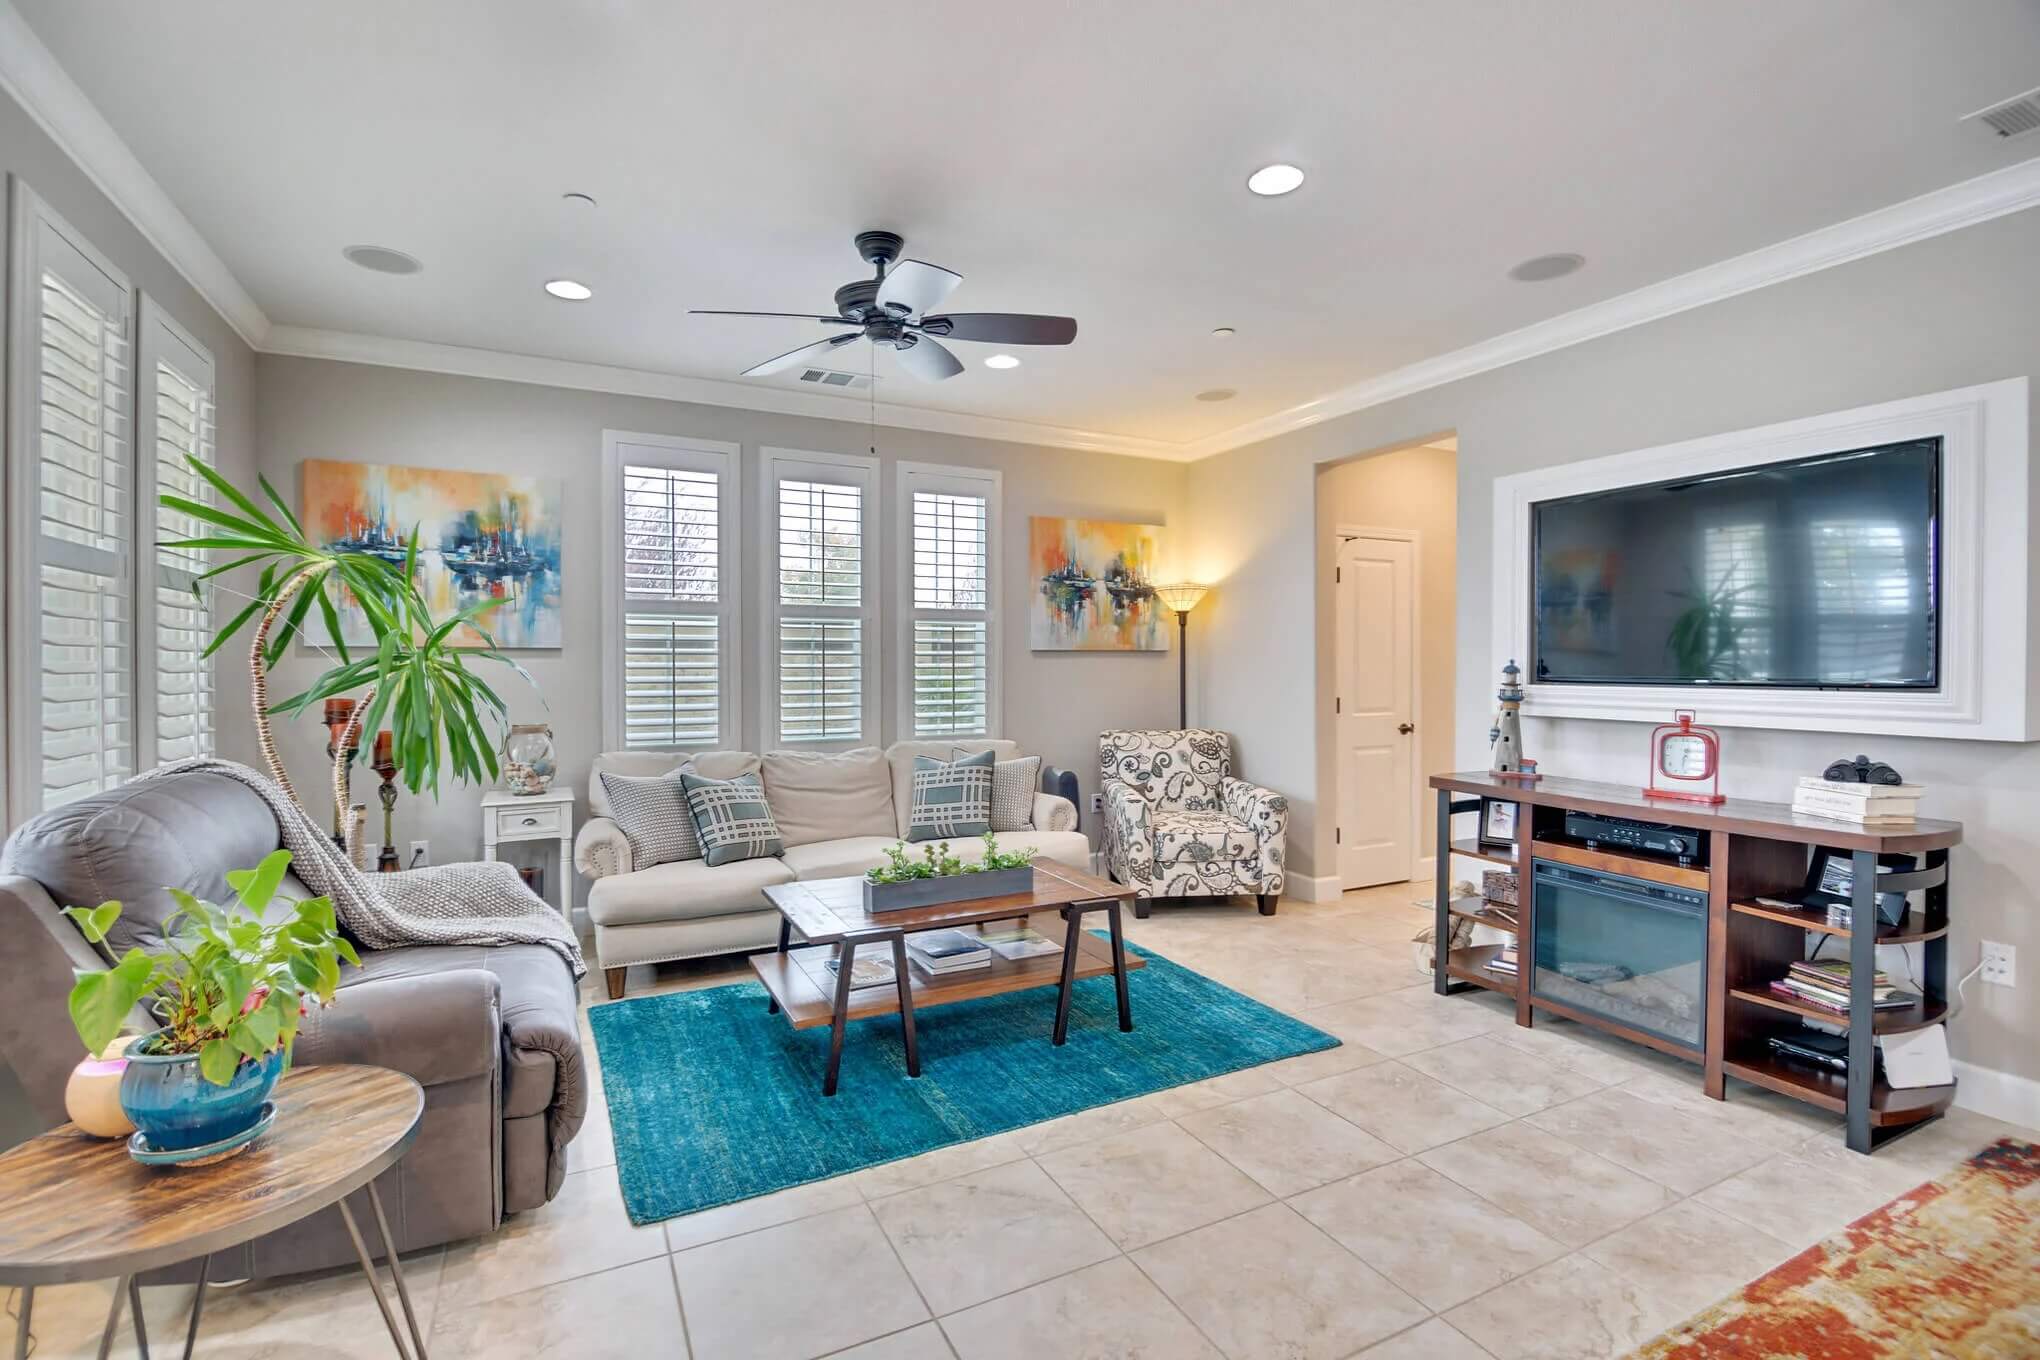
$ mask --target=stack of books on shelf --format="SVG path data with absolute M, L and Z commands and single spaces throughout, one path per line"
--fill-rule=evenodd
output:
M 1914 784 L 1889 785 L 1835 781 L 1814 777 L 1800 778 L 1793 804 L 1794 811 L 1802 814 L 1874 827 L 1910 823 L 1916 819 L 1922 787 Z
M 905 942 L 906 949 L 915 964 L 932 977 L 990 967 L 993 953 L 980 936 L 963 930 L 949 929 L 907 935 Z
M 1486 965 L 1486 970 L 1499 976 L 1516 977 L 1519 971 L 1517 946 L 1508 945 L 1503 947 Z
M 1775 995 L 1821 1010 L 1843 1015 L 1849 1012 L 1851 966 L 1845 961 L 1818 962 L 1800 961 L 1792 964 L 1786 977 L 1770 983 L 1770 989 Z M 1873 1009 L 1902 1009 L 1917 1003 L 1916 994 L 1895 990 L 1884 972 L 1878 971 L 1873 980 Z

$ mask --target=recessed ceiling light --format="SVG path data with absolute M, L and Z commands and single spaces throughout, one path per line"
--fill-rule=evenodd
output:
M 1581 269 L 1585 263 L 1584 257 L 1574 253 L 1556 253 L 1537 257 L 1521 262 L 1508 271 L 1510 277 L 1521 282 L 1542 282 L 1565 276 Z
M 1235 328 L 1228 326 L 1223 326 L 1212 329 L 1211 334 L 1214 338 L 1225 339 L 1232 338 L 1236 333 Z
M 563 201 L 582 207 L 593 207 L 597 205 L 596 199 L 589 194 L 578 192 L 568 192 L 561 195 Z
M 357 266 L 377 272 L 396 275 L 405 275 L 419 273 L 423 266 L 417 259 L 394 249 L 371 245 L 353 245 L 343 249 L 342 255 Z
M 1003 353 L 988 356 L 983 362 L 986 367 L 994 369 L 1011 369 L 1020 366 L 1021 360 L 1015 356 Z
M 589 300 L 592 296 L 592 289 L 582 283 L 568 279 L 555 279 L 544 284 L 545 291 L 554 297 L 562 300 L 577 301 Z
M 1305 176 L 1302 170 L 1292 165 L 1280 163 L 1260 168 L 1247 179 L 1247 186 L 1251 192 L 1263 196 L 1278 196 L 1288 194 L 1296 189 L 1303 183 Z
M 1235 389 L 1218 388 L 1204 391 L 1196 394 L 1195 399 L 1201 402 L 1222 402 L 1232 398 L 1237 394 Z

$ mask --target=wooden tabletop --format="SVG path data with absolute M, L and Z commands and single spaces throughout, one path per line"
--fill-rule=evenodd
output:
M 62 1283 L 120 1276 L 166 1266 L 231 1247 L 304 1218 L 367 1183 L 400 1159 L 416 1136 L 423 1112 L 423 1090 L 412 1078 L 383 1068 L 341 1065 L 296 1069 L 282 1077 L 272 1097 L 277 1112 L 273 1127 L 246 1150 L 220 1163 L 199 1167 L 147 1168 L 130 1158 L 123 1139 L 95 1139 L 68 1123 L 0 1155 L 0 1282 L 17 1285 Z
M 1060 864 L 1036 863 L 1033 891 L 900 910 L 869 912 L 864 907 L 861 876 L 796 881 L 765 887 L 765 894 L 810 944 L 839 941 L 846 934 L 877 928 L 898 928 L 911 932 L 1013 919 L 1034 912 L 1052 911 L 1071 903 L 1131 899 L 1132 889 Z

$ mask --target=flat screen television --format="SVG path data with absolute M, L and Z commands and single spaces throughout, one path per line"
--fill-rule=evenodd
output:
M 1534 571 L 1532 677 L 1546 683 L 1621 685 L 1930 690 L 1939 686 L 1941 440 L 1922 439 L 1541 502 L 1532 506 Z

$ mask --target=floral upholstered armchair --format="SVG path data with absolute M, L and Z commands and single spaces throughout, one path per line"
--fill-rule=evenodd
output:
M 1104 732 L 1100 738 L 1100 770 L 1104 812 L 1101 850 L 1113 879 L 1136 890 L 1135 915 L 1146 918 L 1152 898 L 1255 894 L 1262 915 L 1273 915 L 1284 881 L 1284 839 L 1289 808 L 1283 796 L 1231 776 L 1230 739 L 1226 733 L 1207 729 Z

